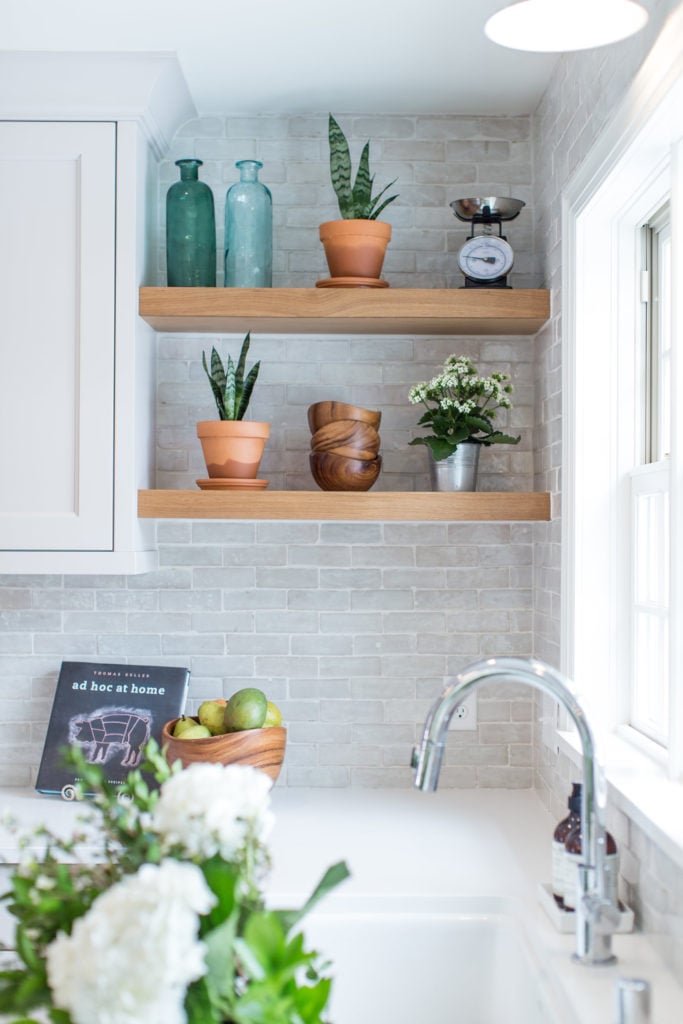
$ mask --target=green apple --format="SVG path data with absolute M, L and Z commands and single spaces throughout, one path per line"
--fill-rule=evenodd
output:
M 267 699 L 265 695 L 259 688 L 249 687 L 239 690 L 229 698 L 224 711 L 224 720 L 226 732 L 233 732 L 256 729 L 263 727 L 267 711 Z
M 224 723 L 224 717 L 225 705 L 215 700 L 207 700 L 202 703 L 198 710 L 198 717 L 201 724 L 207 727 L 212 735 L 220 735 L 226 733 L 227 729 Z

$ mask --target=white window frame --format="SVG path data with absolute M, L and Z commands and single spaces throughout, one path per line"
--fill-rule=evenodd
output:
M 578 685 L 598 735 L 620 733 L 634 740 L 656 760 L 662 748 L 631 735 L 634 731 L 624 727 L 628 695 L 621 684 L 629 668 L 630 646 L 624 635 L 624 596 L 630 590 L 628 545 L 630 472 L 637 463 L 640 443 L 634 417 L 619 417 L 619 396 L 630 395 L 632 409 L 637 403 L 636 347 L 641 315 L 639 294 L 634 286 L 640 262 L 638 227 L 670 194 L 673 244 L 673 333 L 681 339 L 683 278 L 683 59 L 676 42 L 683 25 L 683 15 L 678 11 L 670 31 L 663 32 L 639 73 L 632 90 L 563 194 L 563 479 L 562 668 Z M 672 404 L 671 521 L 682 525 L 671 536 L 671 621 L 683 624 L 683 418 Z M 677 781 L 683 780 L 683 625 L 670 631 L 671 689 L 668 776 Z M 683 384 L 681 341 L 672 354 L 672 388 L 675 395 Z M 592 378 L 596 383 L 592 390 L 583 383 Z
M 662 268 L 663 241 L 671 242 L 671 225 L 668 201 L 664 207 L 651 217 L 643 227 L 643 302 L 644 306 L 643 329 L 644 352 L 642 410 L 644 429 L 642 462 L 650 464 L 667 457 L 670 453 L 663 439 L 662 418 L 665 411 L 670 415 L 671 395 L 664 394 L 663 381 L 665 360 L 662 353 L 662 341 L 664 333 L 664 317 L 667 311 L 667 303 L 661 301 L 665 296 L 663 290 L 665 284 L 670 285 Z M 670 332 L 670 322 L 665 331 Z

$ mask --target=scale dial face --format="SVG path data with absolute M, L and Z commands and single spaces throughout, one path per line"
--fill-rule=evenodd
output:
M 514 255 L 511 247 L 506 240 L 496 236 L 479 235 L 468 239 L 461 248 L 458 259 L 460 268 L 467 277 L 479 281 L 495 280 L 506 275 L 512 267 Z

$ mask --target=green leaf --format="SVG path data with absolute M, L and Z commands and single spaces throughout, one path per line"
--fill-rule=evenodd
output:
M 372 180 L 369 169 L 369 141 L 363 148 L 355 181 L 352 192 L 352 200 L 355 218 L 367 218 L 371 208 L 371 201 Z
M 31 1009 L 42 1004 L 49 1002 L 50 994 L 46 984 L 44 973 L 39 974 L 28 974 L 24 976 L 22 980 L 16 988 L 14 993 L 16 1009 L 25 1010 Z
M 55 1008 L 49 1008 L 48 1014 L 53 1024 L 72 1024 L 71 1019 L 67 1012 L 63 1010 Z
M 235 419 L 242 420 L 247 409 L 260 368 L 260 360 L 253 365 L 248 374 L 244 384 Z
M 367 215 L 368 219 L 376 219 L 386 206 L 387 206 L 397 198 L 398 198 L 398 193 L 388 198 L 378 207 L 377 205 L 382 197 L 395 182 L 398 179 L 394 179 L 384 187 L 376 196 L 371 199 L 369 210 Z
M 247 943 L 242 938 L 236 937 L 234 944 L 235 951 L 248 976 L 254 980 L 258 981 L 265 977 L 265 972 L 263 967 L 258 958 Z
M 185 1008 L 187 1016 L 187 1024 L 211 1024 L 220 1022 L 221 1018 L 217 1014 L 213 1005 L 205 978 L 202 978 L 190 985 L 187 991 L 185 1001 Z
M 222 389 L 225 387 L 226 378 L 225 373 L 220 356 L 215 347 L 212 347 L 211 360 L 211 377 L 218 387 Z
M 208 970 L 206 981 L 214 1001 L 227 998 L 232 994 L 235 974 L 233 953 L 237 926 L 237 914 L 227 920 L 207 934 L 202 937 L 207 946 L 206 962 Z
M 332 115 L 330 113 L 328 131 L 330 154 L 330 167 L 331 181 L 338 200 L 340 212 L 343 219 L 353 218 L 353 199 L 351 185 L 351 161 L 348 143 L 342 130 Z
M 211 358 L 213 367 L 214 355 L 218 361 L 222 378 L 222 383 L 220 384 L 215 380 L 207 365 L 206 356 L 204 352 L 202 354 L 202 364 L 210 383 L 216 405 L 220 418 L 224 420 L 223 409 L 224 383 L 225 377 L 218 354 L 214 347 Z
M 252 914 L 247 921 L 244 931 L 244 939 L 262 966 L 267 969 L 272 969 L 284 962 L 286 950 L 285 934 L 281 921 L 275 912 L 269 911 Z
M 398 194 L 395 194 L 387 199 L 376 209 L 372 211 L 368 219 L 376 220 L 379 216 L 388 205 L 396 199 L 398 198 Z
M 297 910 L 281 910 L 275 912 L 278 916 L 285 931 L 289 932 L 318 902 L 337 886 L 350 876 L 350 872 L 346 863 L 342 861 L 335 864 L 328 868 L 302 907 Z
M 239 870 L 226 862 L 218 855 L 203 863 L 202 869 L 206 882 L 218 901 L 206 917 L 202 918 L 202 922 L 206 922 L 206 930 L 208 931 L 218 926 L 232 915 L 236 907 L 236 888 L 239 877 Z
M 435 460 L 439 461 L 452 455 L 456 449 L 458 443 L 451 443 L 441 438 L 433 437 L 423 439 L 430 449 Z
M 493 423 L 489 419 L 483 416 L 471 415 L 471 414 L 464 417 L 466 423 L 470 426 L 487 434 L 494 430 Z
M 225 415 L 220 418 L 230 420 L 235 420 L 236 388 L 236 378 L 235 365 L 230 355 L 227 358 L 226 368 L 223 403 Z
M 250 332 L 248 332 L 243 341 L 237 366 L 235 377 L 237 389 L 241 389 L 243 385 L 247 354 L 250 346 Z
M 43 963 L 41 959 L 27 935 L 24 927 L 18 925 L 16 929 L 15 936 L 18 954 L 29 969 L 43 973 L 44 969 Z M 54 909 L 59 910 L 60 906 L 59 901 Z
M 484 439 L 481 439 L 481 443 L 487 446 L 495 443 L 500 444 L 517 444 L 521 440 L 521 436 L 514 437 L 500 432 L 495 432 Z
M 303 1021 L 307 1024 L 317 1024 L 321 1013 L 325 1008 L 330 997 L 332 982 L 331 978 L 322 978 L 315 985 L 298 987 L 294 996 L 295 1005 Z

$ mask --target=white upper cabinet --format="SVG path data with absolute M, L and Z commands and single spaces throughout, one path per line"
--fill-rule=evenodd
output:
M 3 229 L 0 233 L 0 278 L 4 295 L 0 307 L 0 528 L 1 548 L 17 550 L 113 550 L 114 306 L 115 298 L 115 187 L 116 131 L 115 124 L 44 123 L 0 122 L 0 198 L 3 208 Z
M 150 525 L 137 518 L 137 489 L 153 486 L 154 352 L 150 329 L 137 315 L 138 287 L 150 278 L 155 209 L 146 207 L 146 197 L 155 193 L 157 159 L 165 152 L 177 127 L 195 113 L 175 57 L 167 54 L 0 53 L 0 294 L 0 573 L 134 573 L 155 567 L 156 557 Z

